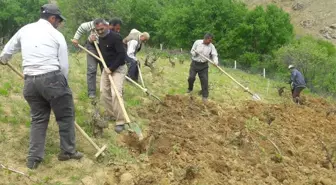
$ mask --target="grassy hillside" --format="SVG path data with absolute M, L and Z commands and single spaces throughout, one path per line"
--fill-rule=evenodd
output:
M 251 7 L 254 7 L 258 5 L 266 5 L 271 3 L 275 3 L 277 5 L 282 8 L 291 15 L 292 24 L 293 24 L 298 35 L 313 35 L 314 37 L 327 39 L 322 35 L 325 35 L 325 31 L 328 31 L 330 36 L 331 36 L 328 40 L 336 44 L 336 31 L 329 28 L 327 28 L 336 23 L 336 1 L 332 0 L 320 0 L 316 1 L 310 0 L 302 0 L 298 1 L 288 0 L 242 0 Z
M 334 153 L 336 117 L 331 110 L 335 110 L 331 103 L 322 99 L 315 98 L 305 90 L 304 105 L 296 105 L 291 102 L 289 90 L 285 89 L 284 95 L 280 97 L 276 88 L 289 85 L 265 79 L 260 75 L 250 75 L 239 70 L 224 69 L 230 74 L 262 98 L 260 102 L 253 101 L 250 95 L 214 67 L 210 67 L 210 102 L 204 105 L 197 93 L 200 88 L 199 79 L 195 83 L 195 91 L 190 95 L 186 95 L 189 60 L 185 60 L 183 64 L 175 60 L 175 68 L 166 58 L 162 57 L 155 64 L 155 70 L 151 71 L 148 67 L 142 67 L 145 84 L 151 92 L 158 96 L 165 102 L 166 106 L 161 105 L 155 100 L 147 96 L 139 89 L 127 82 L 125 86 L 124 95 L 127 110 L 132 120 L 137 122 L 142 128 L 146 137 L 142 144 L 126 133 L 119 135 L 114 134 L 112 122 L 102 138 L 94 139 L 99 146 L 108 145 L 107 157 L 95 160 L 94 155 L 96 151 L 78 131 L 77 140 L 78 150 L 85 152 L 85 157 L 79 161 L 58 162 L 57 157 L 59 150 L 58 128 L 53 116 L 48 129 L 45 160 L 36 171 L 29 170 L 24 166 L 28 147 L 30 119 L 29 108 L 22 95 L 23 80 L 5 66 L 0 66 L 0 164 L 16 169 L 30 175 L 30 179 L 21 175 L 0 168 L 0 184 L 49 184 L 60 185 L 71 184 L 100 185 L 129 184 L 257 184 L 331 184 L 336 181 L 336 175 L 331 165 L 335 162 L 333 157 L 326 158 L 327 152 Z M 75 53 L 70 56 L 71 67 L 69 84 L 73 91 L 75 101 L 77 122 L 91 135 L 91 122 L 94 108 L 86 94 L 86 62 L 84 53 Z M 19 55 L 11 63 L 20 69 Z

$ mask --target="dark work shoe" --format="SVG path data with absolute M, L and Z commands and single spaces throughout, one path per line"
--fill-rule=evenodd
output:
M 93 99 L 96 98 L 96 95 L 92 94 L 89 94 L 88 98 L 89 96 L 89 99 Z
M 29 169 L 37 169 L 39 165 L 41 162 L 40 160 L 30 159 L 28 159 L 26 165 Z
M 187 93 L 191 93 L 193 91 L 188 89 L 187 92 Z
M 79 160 L 80 159 L 84 156 L 83 153 L 77 151 L 73 154 L 67 153 L 68 152 L 63 152 L 58 155 L 58 160 L 60 161 L 64 161 L 68 160 L 73 159 Z
M 115 132 L 117 132 L 119 134 L 120 133 L 125 129 L 125 125 L 116 125 L 115 128 Z

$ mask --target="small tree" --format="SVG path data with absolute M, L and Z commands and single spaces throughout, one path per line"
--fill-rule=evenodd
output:
M 334 84 L 334 80 L 336 76 L 336 49 L 329 43 L 325 41 L 315 39 L 311 37 L 304 37 L 290 44 L 279 49 L 275 54 L 275 61 L 278 65 L 278 70 L 283 71 L 289 73 L 286 69 L 289 64 L 294 64 L 304 75 L 308 86 L 312 91 L 317 92 L 321 91 L 325 92 L 336 93 L 336 85 Z
M 5 41 L 11 37 L 17 31 L 23 26 L 27 24 L 38 20 L 39 17 L 40 7 L 44 4 L 48 2 L 47 0 L 18 0 L 14 1 L 6 0 L 2 0 L 0 3 L 1 10 L 0 13 L 0 39 L 5 37 Z

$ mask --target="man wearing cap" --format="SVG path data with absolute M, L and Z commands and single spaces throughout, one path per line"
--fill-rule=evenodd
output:
M 68 84 L 68 68 L 69 70 L 67 45 L 63 35 L 56 29 L 61 23 L 65 19 L 56 5 L 50 4 L 45 4 L 41 8 L 40 20 L 34 23 L 29 24 L 21 28 L 10 40 L 5 46 L 0 56 L 1 64 L 7 64 L 13 54 L 21 50 L 23 62 L 22 62 L 24 77 L 24 87 L 23 94 L 30 107 L 31 122 L 30 139 L 30 143 L 27 161 L 27 167 L 34 170 L 44 158 L 45 151 L 45 146 L 46 132 L 48 125 L 51 110 L 53 110 L 59 127 L 60 143 L 61 152 L 58 156 L 59 161 L 63 161 L 71 159 L 79 159 L 83 157 L 82 153 L 76 151 L 74 122 L 75 118 L 75 112 L 73 98 L 71 90 Z
M 208 67 L 209 69 L 208 61 L 203 57 L 201 55 L 211 59 L 214 63 L 216 65 L 218 65 L 218 55 L 217 51 L 215 47 L 212 43 L 213 35 L 209 33 L 207 33 L 202 40 L 196 40 L 193 45 L 191 50 L 192 60 L 190 67 L 188 80 L 188 84 L 189 84 L 187 93 L 191 93 L 193 90 L 193 86 L 196 78 L 195 78 L 198 73 L 198 77 L 199 76 L 201 84 L 202 92 L 201 91 L 203 101 L 206 102 L 209 94 L 208 85 Z
M 150 36 L 147 32 L 145 32 L 141 33 L 141 32 L 133 28 L 127 37 L 123 39 L 123 43 L 127 45 L 127 51 L 126 62 L 127 62 L 129 66 L 128 75 L 132 80 L 137 81 L 138 81 L 139 72 L 138 67 L 139 67 L 138 64 L 136 56 L 136 53 L 140 51 L 143 43 L 144 43 L 149 40 Z
M 101 80 L 101 92 L 102 90 L 101 98 L 101 102 L 104 104 L 107 115 L 116 119 L 115 131 L 118 133 L 122 132 L 124 130 L 125 118 L 121 108 L 121 104 L 125 104 L 121 98 L 121 102 L 119 102 L 115 92 L 111 84 L 109 79 L 109 75 L 111 75 L 117 90 L 122 96 L 123 84 L 127 70 L 125 62 L 126 53 L 123 44 L 121 36 L 117 32 L 111 31 L 108 27 L 104 26 L 104 22 L 101 20 L 94 20 L 95 29 L 96 29 L 99 36 L 99 46 L 100 50 L 108 68 L 103 70 Z M 96 128 L 96 135 L 101 135 L 103 130 L 102 126 L 101 128 Z M 90 37 L 91 42 L 95 41 L 96 37 Z
M 302 90 L 306 87 L 306 83 L 305 82 L 304 77 L 301 72 L 296 69 L 294 65 L 289 65 L 288 68 L 291 72 L 291 75 L 289 83 L 291 84 L 292 97 L 294 102 L 298 104 L 300 103 L 300 94 Z
M 88 96 L 90 98 L 95 98 L 96 96 L 96 80 L 97 70 L 98 64 L 102 72 L 103 68 L 103 67 L 100 61 L 99 61 L 89 54 L 87 54 L 87 76 Z M 79 40 L 81 36 L 85 33 L 91 33 L 89 34 L 98 38 L 98 36 L 95 29 L 94 22 L 95 21 L 89 21 L 91 22 L 86 22 L 81 24 L 78 28 L 72 40 L 72 43 L 76 46 L 78 46 Z M 93 43 L 87 42 L 86 47 L 88 50 L 96 55 L 98 55 L 98 54 Z M 102 20 L 104 21 L 104 25 L 108 26 L 108 22 L 104 20 L 99 18 L 95 20 Z

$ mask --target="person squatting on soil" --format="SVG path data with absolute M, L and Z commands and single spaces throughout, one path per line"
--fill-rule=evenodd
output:
M 299 104 L 300 102 L 300 94 L 302 90 L 306 87 L 306 83 L 305 82 L 304 77 L 301 72 L 296 69 L 294 65 L 289 65 L 288 69 L 291 71 L 291 75 L 289 83 L 291 84 L 291 88 L 292 96 L 294 102 Z
M 123 39 L 123 43 L 127 45 L 127 51 L 126 62 L 127 62 L 129 66 L 128 75 L 131 79 L 137 82 L 138 80 L 139 75 L 139 71 L 138 66 L 139 68 L 139 62 L 137 61 L 136 54 L 138 52 L 141 50 L 142 44 L 149 40 L 150 36 L 149 33 L 145 32 L 141 33 L 141 32 L 135 29 L 132 29 L 127 37 Z
M 45 147 L 46 133 L 50 116 L 51 109 L 53 110 L 59 127 L 60 143 L 60 147 L 61 151 L 57 158 L 61 161 L 72 159 L 81 159 L 84 155 L 76 150 L 75 133 L 74 123 L 75 119 L 75 114 L 74 103 L 72 93 L 67 80 L 69 67 L 67 45 L 64 36 L 56 29 L 61 23 L 65 19 L 56 5 L 50 4 L 46 4 L 41 7 L 40 18 L 37 22 L 29 24 L 21 28 L 10 40 L 5 46 L 0 56 L 0 60 L 2 64 L 6 64 L 10 59 L 13 54 L 21 50 L 23 62 L 22 62 L 24 77 L 24 87 L 23 94 L 30 107 L 31 119 L 30 142 L 26 166 L 31 169 L 36 169 L 45 156 Z
M 209 69 L 208 61 L 203 57 L 198 54 L 199 53 L 210 59 L 214 62 L 215 65 L 218 65 L 218 55 L 217 51 L 215 47 L 212 43 L 213 37 L 213 35 L 209 33 L 206 33 L 203 40 L 196 40 L 193 45 L 191 50 L 192 60 L 190 67 L 188 81 L 188 89 L 187 93 L 191 93 L 193 91 L 193 87 L 195 80 L 196 75 L 198 74 L 201 83 L 202 93 L 201 92 L 203 101 L 207 101 L 208 95 L 209 95 L 208 84 L 208 67 Z
M 113 80 L 120 95 L 122 95 L 123 84 L 126 76 L 127 68 L 125 64 L 125 60 L 126 54 L 122 40 L 122 38 L 119 34 L 115 32 L 110 30 L 108 26 L 105 25 L 104 20 L 100 19 L 94 21 L 95 29 L 99 36 L 99 46 L 100 50 L 108 68 L 108 70 L 104 69 L 102 73 L 101 82 L 102 92 L 101 97 L 101 101 L 104 105 L 108 116 L 116 118 L 116 123 L 115 130 L 118 134 L 124 130 L 125 119 L 120 104 L 109 80 L 108 75 L 112 75 Z M 95 34 L 90 36 L 90 43 L 96 40 Z M 121 103 L 124 104 L 123 100 Z M 100 130 L 102 133 L 102 128 Z
M 88 97 L 91 98 L 95 98 L 96 96 L 96 84 L 97 66 L 99 65 L 100 70 L 102 71 L 103 69 L 101 62 L 89 54 L 87 54 L 87 77 Z M 86 22 L 81 24 L 78 28 L 72 40 L 72 42 L 77 48 L 79 41 L 80 37 L 85 33 L 89 33 L 92 35 L 96 35 L 97 39 L 99 37 L 98 36 L 95 29 L 94 22 L 95 21 L 89 21 L 91 22 Z M 86 43 L 86 47 L 88 50 L 96 55 L 98 55 L 98 54 L 93 43 L 91 43 L 87 41 Z M 108 25 L 108 22 L 104 20 L 104 25 L 105 24 Z M 98 19 L 95 20 L 103 20 L 103 19 Z

